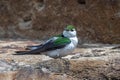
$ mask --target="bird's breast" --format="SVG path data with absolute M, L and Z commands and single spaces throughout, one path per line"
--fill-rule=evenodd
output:
M 71 38 L 70 39 L 72 44 L 76 47 L 78 43 L 78 38 L 77 37 L 73 37 Z

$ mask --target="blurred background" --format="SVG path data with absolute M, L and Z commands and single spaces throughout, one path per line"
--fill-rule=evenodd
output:
M 93 42 L 108 43 L 120 43 L 120 0 L 0 0 L 0 38 L 3 39 L 7 38 L 8 39 L 10 38 L 15 39 L 19 38 L 24 39 L 36 39 L 40 40 L 45 39 L 53 35 L 60 34 L 66 26 L 70 24 L 75 26 L 78 32 L 79 41 L 82 43 L 86 42 L 95 43 Z
M 0 80 L 120 80 L 120 0 L 0 0 Z M 46 40 L 54 35 L 61 34 L 63 30 L 67 25 L 74 25 L 77 30 L 79 40 L 79 44 L 72 54 L 60 59 L 53 59 L 43 54 L 37 55 L 12 55 L 17 53 L 15 51 L 25 51 L 26 46 L 37 45 L 42 43 L 42 41 Z

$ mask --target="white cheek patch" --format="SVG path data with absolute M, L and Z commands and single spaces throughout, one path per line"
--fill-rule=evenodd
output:
M 76 36 L 76 31 L 64 31 L 63 34 L 65 37 L 72 37 Z

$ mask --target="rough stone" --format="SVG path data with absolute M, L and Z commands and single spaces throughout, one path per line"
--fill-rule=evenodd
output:
M 40 44 L 40 41 L 36 41 L 18 40 L 3 40 L 5 41 L 0 41 L 0 50 L 4 49 L 6 52 L 0 54 L 0 80 L 120 80 L 120 49 L 117 47 L 120 46 L 120 45 L 112 44 L 84 44 L 80 47 L 82 48 L 78 48 L 74 51 L 75 55 L 71 55 L 64 57 L 61 59 L 54 59 L 47 57 L 49 56 L 41 55 L 23 55 L 17 56 L 19 55 L 12 55 L 14 54 L 16 50 L 24 50 L 25 46 L 30 45 Z M 90 56 L 85 56 L 88 55 Z

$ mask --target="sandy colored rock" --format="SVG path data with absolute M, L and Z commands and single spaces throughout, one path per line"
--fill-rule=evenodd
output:
M 119 44 L 84 44 L 77 48 L 76 49 L 73 53 L 73 55 L 69 55 L 60 59 L 53 59 L 47 56 L 43 55 L 12 55 L 15 54 L 15 51 L 24 50 L 27 45 L 36 45 L 41 43 L 43 41 L 38 41 L 20 40 L 14 40 L 10 39 L 12 40 L 1 40 L 0 43 L 0 51 L 1 49 L 0 58 L 0 80 L 43 80 L 87 80 L 119 80 L 120 78 L 120 53 Z
M 0 80 L 14 80 L 14 78 L 16 75 L 17 71 L 9 71 L 11 72 L 0 73 Z

